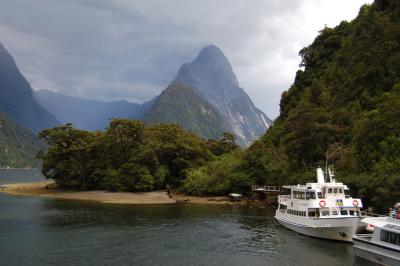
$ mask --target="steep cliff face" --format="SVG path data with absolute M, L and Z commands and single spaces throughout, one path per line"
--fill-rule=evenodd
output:
M 212 45 L 204 48 L 193 62 L 185 64 L 181 67 L 175 79 L 172 84 L 178 83 L 185 84 L 192 88 L 222 115 L 228 126 L 228 131 L 232 131 L 237 136 L 239 143 L 246 146 L 265 132 L 271 123 L 271 120 L 260 110 L 256 108 L 251 100 L 244 90 L 239 85 L 230 63 L 223 53 L 218 47 Z
M 226 125 L 221 115 L 208 103 L 191 88 L 189 86 L 182 84 L 173 84 L 163 91 L 157 100 L 145 116 L 144 121 L 151 124 L 162 123 L 175 123 L 190 131 L 194 132 L 206 139 L 211 138 L 215 139 L 220 137 L 223 132 L 226 131 Z
M 0 43 L 0 112 L 23 127 L 35 132 L 37 132 L 45 128 L 52 127 L 60 123 L 59 121 L 36 101 L 33 96 L 31 87 L 18 69 L 13 58 L 7 50 Z

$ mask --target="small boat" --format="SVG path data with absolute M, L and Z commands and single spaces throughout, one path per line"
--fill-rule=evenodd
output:
M 360 207 L 362 209 L 362 200 L 354 198 L 347 195 L 348 187 L 342 183 L 336 182 L 334 177 L 334 173 L 327 168 L 324 175 L 322 168 L 317 168 L 317 183 L 308 183 L 304 185 L 284 186 L 282 187 L 290 190 L 290 194 L 278 196 L 278 206 L 275 217 L 278 222 L 284 227 L 304 235 L 325 239 L 352 242 L 352 237 L 358 230 L 362 228 Z M 329 177 L 329 182 L 325 182 L 325 177 Z
M 383 265 L 400 265 L 400 203 L 397 203 L 388 217 L 374 217 L 364 218 L 361 222 L 368 224 L 368 228 L 373 228 L 373 234 L 356 234 L 353 238 L 354 249 L 357 256 L 364 258 Z

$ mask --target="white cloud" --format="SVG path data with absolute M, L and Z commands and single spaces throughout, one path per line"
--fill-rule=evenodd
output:
M 136 1 L 124 0 L 77 0 L 65 1 L 43 0 L 30 1 L 18 0 L 0 0 L 0 40 L 10 49 L 23 73 L 35 88 L 45 88 L 59 91 L 68 95 L 74 95 L 86 98 L 104 100 L 128 99 L 138 101 L 144 101 L 156 95 L 172 81 L 180 65 L 195 58 L 200 49 L 205 45 L 213 43 L 219 46 L 231 61 L 241 85 L 249 94 L 257 106 L 270 116 L 275 117 L 279 111 L 278 105 L 281 93 L 288 88 L 293 81 L 300 60 L 297 54 L 301 48 L 311 43 L 323 25 L 335 26 L 342 20 L 349 20 L 355 17 L 361 5 L 373 0 L 301 0 L 256 0 L 250 1 L 228 0 L 194 0 L 190 1 L 180 0 L 161 1 L 151 0 Z

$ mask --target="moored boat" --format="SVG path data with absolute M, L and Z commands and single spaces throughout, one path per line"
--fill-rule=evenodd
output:
M 373 228 L 373 234 L 356 234 L 353 238 L 354 247 L 356 255 L 363 258 L 385 265 L 400 265 L 400 203 L 397 203 L 388 217 L 371 217 L 363 219 L 362 222 L 368 225 L 369 228 Z
M 284 186 L 282 187 L 290 190 L 290 194 L 278 196 L 278 206 L 275 217 L 282 226 L 302 234 L 309 236 L 326 239 L 352 242 L 352 236 L 358 231 L 361 226 L 360 222 L 362 203 L 360 199 L 353 198 L 346 194 L 348 187 L 342 183 L 336 181 L 333 173 L 329 169 L 324 173 L 321 168 L 317 168 L 317 182 L 304 185 Z M 329 182 L 325 182 L 325 176 L 329 177 Z

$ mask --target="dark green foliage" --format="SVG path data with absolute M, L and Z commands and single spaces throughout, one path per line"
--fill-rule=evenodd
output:
M 350 184 L 354 193 L 363 196 L 366 206 L 373 206 L 381 210 L 390 207 L 394 201 L 399 201 L 400 167 L 400 10 L 400 2 L 392 0 L 380 0 L 362 7 L 357 18 L 351 22 L 343 22 L 337 27 L 323 29 L 311 45 L 300 51 L 303 69 L 297 72 L 295 81 L 288 91 L 283 93 L 280 105 L 282 111 L 274 124 L 259 142 L 255 142 L 245 154 L 242 171 L 249 173 L 258 183 L 279 184 L 288 182 L 313 181 L 313 169 L 319 165 L 323 165 L 327 149 L 330 163 L 334 165 L 340 179 Z
M 36 136 L 27 130 L 8 120 L 5 116 L 0 113 L 0 167 L 33 167 L 39 165 L 39 161 L 34 160 L 35 156 L 40 150 L 44 148 L 44 143 L 39 140 Z
M 251 182 L 248 176 L 242 174 L 239 170 L 241 155 L 241 151 L 237 151 L 220 156 L 215 160 L 210 162 L 204 166 L 189 171 L 187 179 L 183 182 L 182 190 L 186 193 L 196 195 L 225 195 L 231 192 L 248 193 L 251 188 Z
M 167 185 L 174 188 L 181 186 L 182 181 L 186 179 L 189 170 L 203 166 L 207 162 L 214 160 L 215 156 L 210 150 L 207 142 L 194 134 L 186 131 L 177 125 L 163 124 L 148 126 L 139 121 L 123 119 L 113 119 L 105 132 L 99 131 L 92 132 L 75 129 L 69 124 L 42 131 L 39 136 L 49 144 L 48 150 L 40 156 L 43 158 L 43 174 L 48 178 L 53 178 L 60 187 L 65 188 L 85 190 L 102 189 L 113 191 L 149 191 L 155 189 L 165 188 Z M 231 135 L 225 134 L 218 144 L 224 152 L 232 151 L 237 148 Z
M 228 132 L 224 132 L 226 133 L 223 133 L 221 138 L 218 140 L 208 139 L 207 144 L 212 153 L 217 156 L 234 151 L 239 149 L 239 147 L 236 143 L 236 136 L 233 134 Z

